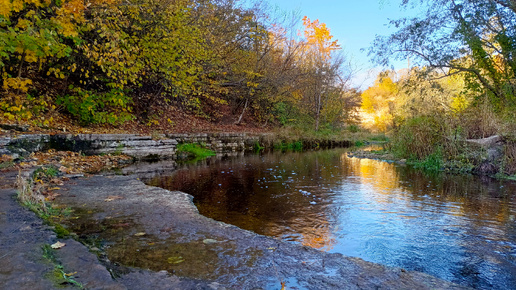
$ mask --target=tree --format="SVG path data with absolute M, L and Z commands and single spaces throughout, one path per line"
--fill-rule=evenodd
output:
M 391 58 L 404 59 L 409 58 L 416 61 L 416 65 L 440 70 L 441 74 L 451 75 L 464 72 L 467 76 L 469 88 L 481 92 L 485 92 L 490 98 L 491 102 L 499 108 L 516 105 L 516 85 L 514 81 L 516 70 L 516 15 L 515 2 L 511 0 L 441 0 L 435 1 L 423 0 L 419 1 L 411 0 L 403 0 L 402 6 L 406 6 L 413 2 L 425 4 L 426 13 L 423 17 L 390 21 L 399 30 L 388 37 L 377 37 L 370 52 L 378 63 L 386 65 Z
M 304 33 L 307 45 L 306 46 L 303 66 L 306 74 L 310 76 L 308 90 L 306 91 L 309 103 L 313 107 L 313 111 L 315 122 L 315 131 L 319 130 L 321 111 L 328 96 L 332 94 L 331 87 L 335 86 L 338 80 L 340 69 L 343 63 L 343 58 L 331 58 L 333 51 L 340 49 L 337 40 L 332 41 L 333 37 L 324 23 L 320 23 L 318 19 L 312 22 L 306 15 L 303 19 L 303 24 L 305 28 Z
M 387 72 L 380 73 L 374 85 L 366 90 L 361 95 L 362 99 L 362 103 L 361 107 L 364 115 L 363 119 L 366 126 L 382 131 L 386 131 L 390 127 L 392 127 L 395 97 L 398 92 L 398 88 L 391 78 L 393 72 L 385 71 Z

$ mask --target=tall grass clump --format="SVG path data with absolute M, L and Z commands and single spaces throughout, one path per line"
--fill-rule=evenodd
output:
M 511 175 L 516 175 L 516 141 L 510 141 L 505 145 L 504 150 L 503 173 L 504 173 L 510 176 Z
M 17 197 L 22 204 L 26 206 L 35 211 L 37 210 L 42 211 L 46 211 L 46 206 L 44 198 L 38 191 L 34 190 L 33 185 L 33 177 L 26 174 L 20 170 L 17 177 L 16 182 L 18 193 Z
M 435 116 L 419 116 L 410 119 L 403 123 L 394 134 L 392 142 L 392 148 L 393 153 L 402 158 L 418 160 L 424 160 L 430 155 L 436 153 L 438 149 L 445 141 L 442 123 L 439 122 Z
M 40 217 L 46 220 L 52 215 L 55 214 L 52 207 L 47 203 L 41 191 L 42 184 L 57 176 L 60 173 L 56 166 L 51 165 L 49 166 L 44 166 L 37 169 L 31 174 L 27 172 L 19 171 L 16 181 L 18 194 L 17 195 L 19 202 L 34 212 Z M 35 187 L 34 184 L 38 184 Z

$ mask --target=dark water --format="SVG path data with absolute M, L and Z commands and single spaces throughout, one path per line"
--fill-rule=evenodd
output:
M 516 183 L 498 181 L 487 178 L 448 175 L 428 176 L 409 168 L 375 160 L 348 158 L 344 149 L 303 153 L 275 153 L 208 161 L 203 164 L 186 166 L 166 176 L 147 181 L 152 185 L 193 194 L 195 203 L 203 215 L 262 234 L 328 251 L 361 258 L 373 262 L 420 271 L 467 286 L 484 289 L 516 289 Z

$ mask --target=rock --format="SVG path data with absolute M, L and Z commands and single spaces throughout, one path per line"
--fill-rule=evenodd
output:
M 0 124 L 0 128 L 6 130 L 11 130 L 21 132 L 27 132 L 31 126 L 27 125 L 7 124 Z
M 487 138 L 477 139 L 467 139 L 466 142 L 477 144 L 485 148 L 489 148 L 497 144 L 497 143 L 502 141 L 502 137 L 498 135 L 495 135 Z

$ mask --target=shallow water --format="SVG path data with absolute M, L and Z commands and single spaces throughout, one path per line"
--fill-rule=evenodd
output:
M 173 172 L 147 181 L 148 184 L 186 192 L 194 196 L 194 202 L 203 215 L 261 234 L 331 252 L 336 252 L 391 266 L 420 271 L 463 285 L 477 288 L 516 289 L 516 183 L 469 176 L 444 175 L 429 176 L 406 167 L 374 160 L 349 158 L 344 149 L 298 153 L 273 153 L 208 160 L 198 165 L 186 165 Z

